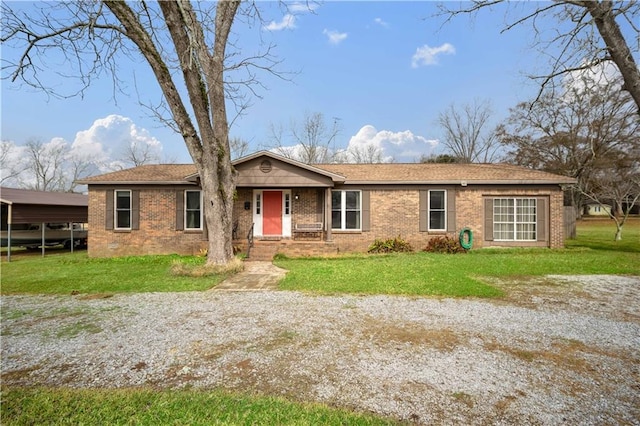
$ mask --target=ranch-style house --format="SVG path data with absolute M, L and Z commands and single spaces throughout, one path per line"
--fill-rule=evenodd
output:
M 574 183 L 574 179 L 506 164 L 323 164 L 307 165 L 263 150 L 232 162 L 238 173 L 233 222 L 234 246 L 246 251 L 250 234 L 256 245 L 252 252 L 271 255 L 277 252 L 292 256 L 328 255 L 346 252 L 364 252 L 375 239 L 402 237 L 417 249 L 423 248 L 431 237 L 449 235 L 458 238 L 459 231 L 467 227 L 473 233 L 473 248 L 504 246 L 563 248 L 563 186 Z M 89 187 L 89 255 L 95 257 L 153 254 L 196 254 L 207 247 L 208 234 L 203 218 L 203 203 L 198 174 L 193 164 L 162 164 L 142 166 L 92 177 L 79 181 Z

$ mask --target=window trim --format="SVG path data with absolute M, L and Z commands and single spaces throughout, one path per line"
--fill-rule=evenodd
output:
M 538 241 L 538 201 L 536 197 L 493 197 L 493 204 L 492 220 L 493 226 L 493 241 L 504 242 L 534 242 Z M 513 200 L 513 209 L 511 213 L 513 216 L 513 222 L 496 221 L 496 200 Z M 527 200 L 534 203 L 528 207 L 534 207 L 534 212 L 533 221 L 518 221 L 518 215 L 517 211 L 518 205 L 518 201 L 522 201 Z M 513 231 L 511 239 L 497 238 L 496 236 L 496 224 L 513 224 Z M 521 239 L 523 238 L 518 238 L 518 225 L 533 225 L 533 238 Z
M 114 212 L 113 210 L 114 218 L 114 230 L 124 230 L 128 231 L 132 230 L 133 208 L 133 201 L 132 190 L 115 189 L 113 194 L 114 198 L 114 204 L 113 202 Z M 129 209 L 118 209 L 118 193 L 128 193 L 129 201 Z M 119 227 L 118 215 L 118 211 L 129 211 L 129 227 Z
M 363 208 L 362 210 L 363 201 L 362 190 L 348 189 L 340 189 L 336 190 L 331 190 L 331 193 L 337 192 L 341 192 L 340 212 L 341 216 L 341 222 L 340 220 L 341 227 L 339 228 L 334 227 L 333 220 L 331 223 L 331 227 L 332 231 L 343 232 L 362 232 L 363 222 Z M 356 192 L 360 194 L 358 198 L 359 204 L 357 210 L 350 209 L 349 211 L 357 211 L 359 214 L 359 228 L 346 228 L 346 215 L 347 211 L 346 204 L 346 192 Z M 331 214 L 333 215 L 334 210 L 332 204 L 331 209 Z
M 447 203 L 447 190 L 441 189 L 428 189 L 427 204 L 427 230 L 430 232 L 446 232 L 448 228 L 447 227 L 448 206 Z M 444 209 L 431 209 L 431 205 L 430 201 L 432 192 L 443 192 Z M 444 216 L 444 228 L 431 228 L 431 211 L 436 211 L 441 212 Z
M 199 231 L 203 230 L 203 210 L 202 208 L 203 204 L 203 195 L 201 190 L 184 190 L 184 213 L 183 217 L 184 223 L 184 231 Z M 200 227 L 196 228 L 187 227 L 188 217 L 187 213 L 190 211 L 197 211 L 194 209 L 188 210 L 187 193 L 194 192 L 199 193 L 199 210 L 198 208 L 200 219 Z

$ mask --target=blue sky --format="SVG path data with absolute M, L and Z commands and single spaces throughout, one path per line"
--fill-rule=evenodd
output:
M 445 24 L 445 17 L 434 17 L 438 5 L 433 2 L 357 2 L 322 2 L 313 12 L 299 11 L 290 16 L 276 3 L 260 2 L 266 22 L 258 28 L 235 27 L 243 45 L 256 47 L 260 37 L 276 45 L 274 52 L 282 62 L 280 69 L 293 72 L 292 81 L 283 81 L 267 74 L 259 74 L 267 89 L 258 89 L 261 97 L 252 100 L 253 106 L 234 123 L 231 134 L 249 141 L 251 150 L 263 149 L 271 144 L 269 127 L 272 123 L 287 126 L 292 119 L 302 120 L 305 113 L 322 112 L 329 123 L 338 118 L 342 129 L 335 145 L 345 149 L 354 137 L 364 143 L 377 143 L 398 161 L 415 161 L 419 155 L 441 152 L 441 131 L 435 122 L 439 113 L 452 103 L 459 105 L 478 99 L 492 101 L 495 124 L 507 116 L 509 108 L 535 95 L 538 87 L 524 76 L 544 66 L 540 54 L 531 49 L 532 29 L 528 24 L 500 34 L 508 18 L 504 7 L 495 7 L 471 17 L 464 14 Z M 138 103 L 138 98 L 157 100 L 161 92 L 144 62 L 123 64 L 119 78 L 129 82 L 129 95 L 117 94 L 114 102 L 110 75 L 95 82 L 83 98 L 55 99 L 6 80 L 2 80 L 2 138 L 20 145 L 32 138 L 46 142 L 54 139 L 89 146 L 101 146 L 115 156 L 113 146 L 129 136 L 161 145 L 164 158 L 179 162 L 191 162 L 181 137 L 151 117 Z M 64 88 L 68 83 L 51 73 L 49 78 Z M 4 45 L 2 54 L 6 57 L 14 53 Z

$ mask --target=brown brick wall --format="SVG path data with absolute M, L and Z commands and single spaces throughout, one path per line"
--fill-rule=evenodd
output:
M 562 225 L 563 199 L 561 188 L 551 186 L 534 190 L 523 187 L 456 187 L 456 232 L 419 232 L 419 190 L 374 190 L 370 191 L 371 203 L 371 230 L 367 232 L 333 232 L 333 239 L 340 252 L 351 251 L 366 251 L 369 245 L 376 239 L 387 239 L 399 236 L 405 239 L 417 250 L 423 249 L 430 238 L 447 234 L 458 239 L 458 232 L 465 227 L 472 229 L 474 242 L 473 248 L 502 245 L 548 246 L 552 248 L 560 248 L 564 246 L 563 229 Z M 526 196 L 539 197 L 549 197 L 550 210 L 549 241 L 526 243 L 501 243 L 484 241 L 484 206 L 483 201 L 485 196 L 510 197 Z
M 91 187 L 89 193 L 89 255 L 96 257 L 147 254 L 195 254 L 206 246 L 202 233 L 175 230 L 176 212 L 175 192 L 180 187 L 154 188 L 140 188 L 140 230 L 120 232 L 105 229 L 105 209 L 106 189 Z M 282 252 L 289 255 L 326 254 L 349 252 L 364 252 L 375 239 L 385 239 L 399 236 L 409 241 L 416 251 L 424 248 L 430 238 L 447 233 L 441 232 L 419 232 L 419 189 L 438 189 L 438 187 L 413 189 L 370 189 L 370 232 L 347 232 L 333 231 L 331 244 L 324 245 L 311 242 L 305 245 L 283 245 Z M 474 249 L 499 243 L 484 241 L 484 217 L 483 198 L 493 196 L 526 196 L 549 197 L 549 241 L 529 244 L 561 248 L 564 244 L 562 220 L 563 212 L 563 197 L 559 186 L 549 186 L 534 190 L 524 187 L 470 186 L 456 188 L 456 232 L 449 234 L 456 238 L 459 230 L 467 226 L 473 231 Z M 318 221 L 318 191 L 314 189 L 292 190 L 292 216 L 293 227 L 297 223 L 312 223 Z M 238 189 L 234 209 L 234 220 L 238 221 L 238 240 L 245 240 L 252 222 L 253 201 L 251 189 Z M 245 202 L 251 202 L 250 210 L 244 210 Z M 297 192 L 300 196 L 298 201 L 293 198 Z
M 196 231 L 176 231 L 176 188 L 154 189 L 140 189 L 140 209 L 139 230 L 121 231 L 105 230 L 105 206 L 107 191 L 111 192 L 113 189 L 101 189 L 89 188 L 89 225 L 88 252 L 89 256 L 96 257 L 159 254 L 196 254 L 208 245 L 203 239 L 203 233 Z

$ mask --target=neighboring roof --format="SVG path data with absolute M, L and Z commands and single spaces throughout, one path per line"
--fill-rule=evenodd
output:
M 56 192 L 49 192 L 0 187 L 0 202 L 7 205 L 7 214 L 2 214 L 2 224 L 3 230 L 7 223 L 39 223 L 88 222 L 88 195 L 80 194 Z
M 144 165 L 132 168 L 90 177 L 79 180 L 77 183 L 82 184 L 180 184 L 189 183 L 188 178 L 197 173 L 196 168 L 194 164 L 154 164 L 152 165 Z
M 341 164 L 325 164 L 307 165 L 266 151 L 262 151 L 234 161 L 234 166 L 262 156 L 267 156 L 331 178 L 335 182 L 343 182 L 347 184 L 547 184 L 568 184 L 575 183 L 575 179 L 550 173 L 528 169 L 523 167 L 505 164 L 449 164 L 427 163 Z M 81 184 L 181 184 L 192 183 L 197 174 L 196 167 L 192 164 L 161 164 L 159 165 L 145 165 L 134 168 L 91 177 L 77 181 Z
M 71 193 L 39 191 L 0 187 L 0 202 L 7 204 L 51 205 L 62 206 L 73 206 L 88 207 L 88 195 Z
M 346 177 L 345 184 L 433 184 L 460 184 L 464 181 L 468 184 L 566 184 L 575 183 L 575 179 L 567 177 L 508 164 L 451 164 L 429 163 L 382 163 L 380 164 L 318 164 L 317 167 L 342 175 Z

